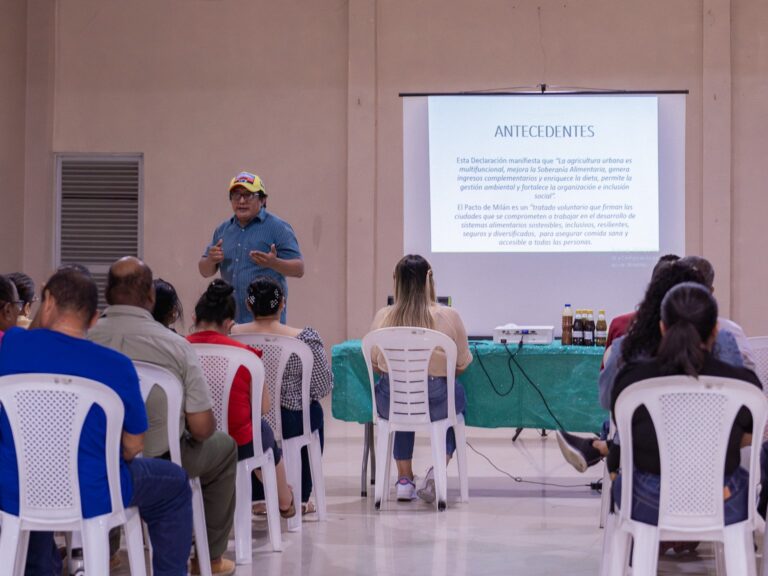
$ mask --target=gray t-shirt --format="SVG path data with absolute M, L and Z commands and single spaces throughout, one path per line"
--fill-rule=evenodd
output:
M 116 305 L 107 308 L 96 324 L 88 333 L 88 339 L 123 353 L 133 360 L 152 363 L 168 370 L 179 379 L 183 386 L 182 411 L 179 424 L 179 435 L 184 434 L 186 413 L 204 412 L 212 407 L 208 386 L 196 354 L 187 340 L 154 320 L 150 312 L 136 306 Z M 156 388 L 150 393 L 146 404 L 149 428 L 145 436 L 144 455 L 148 457 L 157 457 L 169 451 L 166 426 L 167 404 L 164 394 Z

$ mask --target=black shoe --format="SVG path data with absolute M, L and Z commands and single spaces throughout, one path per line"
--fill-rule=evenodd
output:
M 579 437 L 561 430 L 557 430 L 556 434 L 559 447 L 566 460 L 579 472 L 585 472 L 587 468 L 596 464 L 600 461 L 602 457 L 597 449 L 592 446 L 593 439 Z

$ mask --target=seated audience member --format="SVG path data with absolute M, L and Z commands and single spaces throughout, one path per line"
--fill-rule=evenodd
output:
M 249 333 L 281 335 L 296 338 L 309 346 L 313 355 L 313 366 L 310 383 L 310 426 L 313 431 L 318 430 L 322 450 L 324 443 L 324 414 L 319 400 L 330 393 L 333 385 L 333 377 L 321 336 L 312 327 L 297 328 L 285 325 L 280 322 L 285 305 L 285 297 L 279 283 L 271 278 L 262 276 L 254 280 L 248 287 L 247 306 L 253 317 L 253 321 L 246 324 L 235 325 L 232 329 L 232 334 L 244 334 Z M 283 438 L 292 438 L 303 434 L 302 406 L 302 366 L 298 357 L 292 356 L 287 363 L 282 382 L 280 398 L 280 409 Z M 312 483 L 307 446 L 301 449 L 302 467 L 302 513 L 312 513 L 315 507 L 309 499 L 312 489 Z M 261 487 L 257 487 L 257 498 L 263 493 Z
M 103 383 L 120 395 L 125 410 L 123 426 L 120 472 L 123 501 L 126 506 L 137 506 L 142 518 L 147 524 L 153 549 L 153 570 L 156 575 L 185 576 L 192 537 L 191 493 L 186 472 L 168 461 L 134 457 L 141 452 L 148 423 L 135 369 L 127 356 L 85 340 L 86 330 L 97 318 L 97 288 L 94 282 L 75 271 L 68 270 L 55 273 L 45 285 L 37 318 L 38 329 L 27 331 L 12 327 L 6 334 L 0 348 L 0 375 L 35 373 L 56 373 L 84 377 Z M 103 466 L 105 418 L 94 413 L 87 418 L 83 428 L 79 452 L 82 511 L 86 518 L 106 513 L 110 508 L 106 471 Z M 4 511 L 16 515 L 19 510 L 19 490 L 12 436 L 7 418 L 3 415 L 0 426 L 0 502 Z M 61 575 L 61 560 L 50 532 L 33 532 L 30 541 L 25 575 Z
M 657 351 L 661 336 L 659 327 L 661 302 L 667 292 L 676 285 L 685 282 L 695 282 L 706 287 L 704 277 L 700 271 L 682 260 L 668 262 L 660 262 L 655 269 L 643 299 L 639 305 L 627 334 L 617 337 L 611 345 L 604 369 L 600 373 L 598 381 L 600 403 L 606 409 L 610 409 L 610 400 L 612 388 L 619 369 L 628 362 L 652 358 Z M 607 455 L 610 443 L 603 440 L 594 440 L 573 435 L 563 431 L 558 431 L 558 442 L 564 456 L 578 471 L 583 472 L 589 467 L 599 462 L 601 458 Z M 741 367 L 741 357 L 732 334 L 726 331 L 720 331 L 717 336 L 714 354 L 719 360 Z
M 671 288 L 661 303 L 661 339 L 656 354 L 651 358 L 629 360 L 618 374 L 611 392 L 611 414 L 615 419 L 615 405 L 622 392 L 637 382 L 650 378 L 669 375 L 714 376 L 738 379 L 760 387 L 759 381 L 752 371 L 742 367 L 736 367 L 716 359 L 711 353 L 717 332 L 717 305 L 710 291 L 700 284 L 687 282 Z M 632 516 L 636 521 L 657 525 L 660 484 L 660 463 L 658 442 L 650 415 L 644 407 L 639 407 L 632 419 L 632 442 L 634 466 Z M 725 525 L 746 520 L 748 507 L 755 504 L 748 502 L 749 481 L 748 472 L 740 467 L 740 446 L 751 443 L 752 417 L 747 408 L 742 408 L 737 415 L 730 437 L 726 456 L 724 486 Z M 620 446 L 614 443 L 609 450 L 608 467 L 612 474 L 618 473 Z M 621 500 L 621 475 L 614 481 L 614 498 L 618 504 Z
M 8 279 L 13 282 L 17 290 L 19 300 L 22 304 L 22 308 L 17 320 L 17 326 L 24 328 L 28 328 L 32 321 L 31 312 L 32 304 L 37 300 L 35 296 L 35 286 L 33 280 L 27 275 L 21 272 L 16 272 L 8 275 Z
M 20 312 L 20 307 L 19 298 L 14 284 L 7 277 L 0 275 L 0 342 L 2 341 L 3 333 L 12 327 L 17 326 L 17 319 Z
M 223 558 L 233 523 L 235 479 L 237 458 L 236 444 L 229 435 L 215 430 L 216 424 L 211 409 L 209 390 L 195 352 L 185 339 L 154 320 L 151 314 L 156 300 L 151 271 L 145 263 L 135 257 L 125 257 L 113 264 L 109 271 L 106 289 L 106 299 L 109 305 L 87 336 L 90 340 L 122 352 L 135 361 L 149 362 L 165 368 L 178 377 L 183 386 L 182 413 L 179 422 L 167 422 L 165 395 L 156 389 L 151 392 L 146 404 L 150 427 L 146 435 L 144 454 L 150 457 L 168 457 L 167 426 L 179 427 L 182 465 L 190 476 L 200 478 L 203 492 L 208 541 L 213 573 L 217 575 L 232 574 L 235 568 L 233 561 Z M 192 573 L 199 573 L 199 567 L 193 562 Z
M 377 312 L 372 323 L 371 330 L 400 326 L 416 326 L 443 332 L 457 344 L 456 375 L 461 374 L 472 361 L 466 330 L 461 318 L 455 309 L 437 304 L 431 265 L 421 255 L 406 255 L 397 264 L 394 272 L 395 300 L 393 305 L 384 307 Z M 396 432 L 393 453 L 399 476 L 396 486 L 398 501 L 412 501 L 418 496 L 429 503 L 435 500 L 434 476 L 433 467 L 428 470 L 421 488 L 416 491 L 412 466 L 412 458 L 415 436 L 413 432 Z M 447 367 L 444 353 L 438 349 L 432 355 L 429 365 L 429 406 L 431 419 L 437 420 L 447 416 Z M 375 348 L 372 353 L 372 363 L 375 370 L 381 373 L 381 378 L 375 388 L 377 412 L 381 418 L 387 419 L 389 415 L 390 389 L 386 363 L 382 352 Z M 457 379 L 455 386 L 455 405 L 457 413 L 463 412 L 466 403 L 464 389 Z M 455 434 L 452 426 L 447 433 L 447 461 L 451 458 L 456 446 Z
M 743 366 L 754 372 L 756 367 L 754 353 L 748 339 L 740 325 L 730 319 L 720 316 L 718 319 L 718 332 L 729 332 L 734 338 L 742 359 Z M 714 286 L 715 272 L 711 263 L 705 258 L 698 256 L 687 256 L 682 259 L 682 263 L 697 269 L 702 274 L 705 286 L 714 294 Z M 717 347 L 722 344 L 718 340 Z
M 183 307 L 176 291 L 172 284 L 162 279 L 155 279 L 153 283 L 155 290 L 155 302 L 152 315 L 155 320 L 170 329 L 176 331 L 173 327 L 177 321 L 183 321 Z
M 227 336 L 235 318 L 236 305 L 233 293 L 235 289 L 224 280 L 215 279 L 196 303 L 194 320 L 196 332 L 188 336 L 187 340 L 191 343 L 224 345 L 244 349 L 260 357 L 262 352 L 249 347 Z M 254 456 L 251 404 L 251 381 L 250 374 L 244 367 L 240 367 L 236 373 L 230 394 L 228 414 L 229 433 L 238 444 L 238 460 L 243 460 Z M 285 467 L 281 459 L 281 451 L 276 442 L 273 431 L 267 422 L 261 419 L 261 439 L 263 451 L 272 448 L 276 466 L 281 515 L 286 518 L 293 517 L 295 512 L 291 487 L 287 484 Z M 268 413 L 270 406 L 268 389 L 264 385 L 262 393 L 262 414 Z M 255 471 L 259 476 L 261 471 Z

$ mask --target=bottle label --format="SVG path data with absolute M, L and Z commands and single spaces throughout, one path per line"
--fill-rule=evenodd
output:
M 592 341 L 593 337 L 593 336 L 592 332 L 588 332 L 590 331 L 584 333 L 584 340 L 588 341 Z
M 599 330 L 595 333 L 596 338 L 603 338 L 603 339 L 607 338 L 607 331 L 603 331 Z

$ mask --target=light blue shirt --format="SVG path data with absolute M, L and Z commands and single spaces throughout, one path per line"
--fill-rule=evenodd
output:
M 268 276 L 278 281 L 286 298 L 288 293 L 286 278 L 275 270 L 259 266 L 251 260 L 249 253 L 254 250 L 265 252 L 269 252 L 272 244 L 275 244 L 278 258 L 289 260 L 302 258 L 297 239 L 291 225 L 262 208 L 257 216 L 243 227 L 234 216 L 216 228 L 210 245 L 205 249 L 204 258 L 208 253 L 208 249 L 222 239 L 224 259 L 219 265 L 221 277 L 234 286 L 237 309 L 236 323 L 246 323 L 252 321 L 252 316 L 247 308 L 246 301 L 249 285 L 257 276 Z M 281 322 L 285 323 L 286 307 L 281 315 Z

